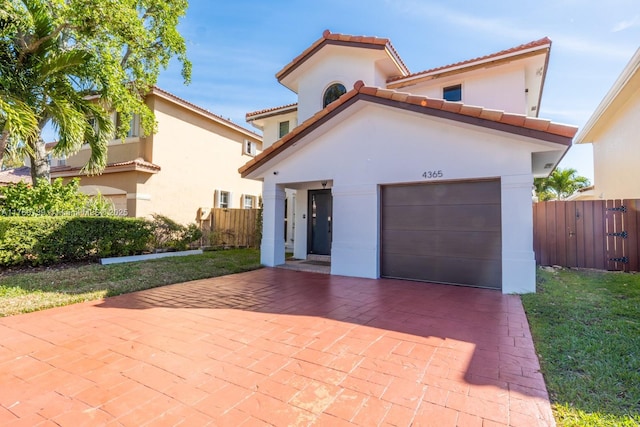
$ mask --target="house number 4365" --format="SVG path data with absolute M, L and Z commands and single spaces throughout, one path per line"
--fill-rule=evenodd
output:
M 423 172 L 422 177 L 426 179 L 430 179 L 441 178 L 443 177 L 443 171 L 441 170 L 431 170 Z

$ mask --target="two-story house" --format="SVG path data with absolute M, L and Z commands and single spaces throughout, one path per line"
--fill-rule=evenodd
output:
M 80 177 L 81 190 L 89 194 L 101 194 L 113 200 L 117 212 L 134 217 L 146 217 L 155 213 L 163 214 L 179 222 L 186 223 L 195 221 L 198 208 L 256 208 L 261 191 L 261 183 L 241 178 L 236 170 L 262 150 L 262 140 L 260 136 L 236 124 L 161 89 L 155 87 L 146 98 L 147 105 L 154 111 L 158 127 L 155 134 L 141 138 L 140 120 L 134 115 L 129 134 L 124 141 L 115 138 L 108 145 L 108 164 L 101 175 L 87 176 L 80 171 L 89 158 L 89 148 L 85 147 L 76 154 L 63 159 L 52 159 L 51 178 L 67 178 Z M 114 112 L 113 121 L 119 120 Z
M 576 143 L 593 143 L 594 185 L 576 194 L 573 199 L 640 199 L 640 169 L 638 163 L 640 152 L 640 49 L 638 49 L 623 70 L 576 138 Z
M 297 104 L 263 110 L 247 114 L 247 120 L 264 131 L 264 151 L 240 168 L 241 176 L 263 182 L 264 222 L 261 263 L 272 267 L 285 263 L 285 227 L 293 221 L 293 249 L 295 258 L 323 256 L 331 262 L 331 274 L 371 278 L 386 277 L 484 287 L 510 292 L 535 292 L 535 260 L 533 250 L 531 196 L 533 178 L 548 175 L 566 152 L 577 129 L 537 118 L 552 41 L 546 38 L 485 56 L 412 74 L 387 38 L 352 36 L 327 32 L 275 75 L 279 82 L 299 96 Z M 288 196 L 295 190 L 295 201 Z

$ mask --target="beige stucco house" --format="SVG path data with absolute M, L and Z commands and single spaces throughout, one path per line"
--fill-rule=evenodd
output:
M 579 193 L 577 199 L 640 199 L 640 168 L 638 167 L 640 159 L 640 49 L 638 49 L 588 121 L 576 137 L 575 143 L 592 143 L 594 162 L 594 185 L 592 189 Z
M 139 120 L 134 117 L 129 135 L 125 140 L 115 139 L 108 144 L 108 165 L 101 175 L 87 176 L 81 172 L 90 154 L 88 147 L 81 149 L 77 154 L 61 159 L 52 159 L 51 177 L 69 179 L 80 176 L 81 189 L 88 194 L 100 193 L 112 199 L 119 213 L 134 217 L 146 217 L 154 213 L 160 213 L 182 223 L 194 222 L 198 208 L 224 207 L 229 208 L 248 208 L 257 207 L 262 185 L 258 182 L 241 178 L 236 169 L 262 151 L 262 138 L 253 132 L 161 89 L 154 87 L 146 101 L 155 114 L 158 126 L 157 133 L 146 137 L 141 137 Z

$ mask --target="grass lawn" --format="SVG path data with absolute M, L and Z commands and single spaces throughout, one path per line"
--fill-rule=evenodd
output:
M 561 269 L 550 271 L 538 269 L 538 293 L 522 297 L 553 406 L 555 418 L 559 426 L 640 426 L 640 274 Z
M 91 264 L 66 268 L 55 267 L 50 269 L 31 272 L 23 272 L 0 275 L 0 317 L 29 312 L 117 295 L 164 285 L 252 270 L 260 267 L 259 251 L 252 249 L 235 249 L 231 250 L 209 252 L 199 255 L 166 258 L 141 262 L 107 265 Z

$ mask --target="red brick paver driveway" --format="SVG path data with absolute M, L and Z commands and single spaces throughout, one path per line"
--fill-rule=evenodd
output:
M 92 425 L 127 426 L 263 426 L 349 425 L 440 426 L 546 426 L 554 424 L 545 387 L 519 296 L 505 296 L 495 291 L 403 281 L 357 279 L 277 269 L 264 269 L 242 274 L 175 285 L 99 301 L 0 319 L 0 426 L 71 426 Z

